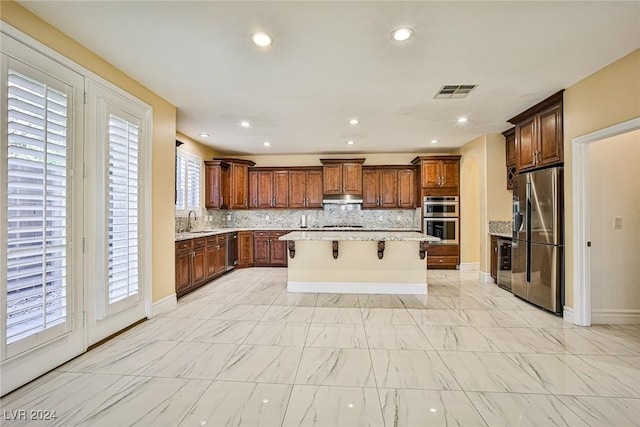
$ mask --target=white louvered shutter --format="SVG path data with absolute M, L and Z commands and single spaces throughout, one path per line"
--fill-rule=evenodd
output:
M 67 284 L 70 277 L 68 261 L 70 257 L 69 237 L 71 211 L 70 200 L 71 182 L 66 170 L 71 161 L 68 148 L 69 114 L 69 95 L 48 85 L 9 69 L 7 81 L 8 102 L 7 109 L 8 126 L 7 167 L 7 233 L 6 248 L 7 260 L 6 345 L 55 327 L 69 328 Z
M 137 296 L 139 283 L 139 220 L 139 125 L 110 114 L 109 119 L 109 125 L 108 204 L 108 303 L 113 304 L 124 299 Z
M 177 193 L 176 208 L 181 211 L 196 210 L 200 210 L 200 191 L 201 169 L 202 160 L 196 156 L 180 152 L 177 154 L 176 167 L 176 189 Z

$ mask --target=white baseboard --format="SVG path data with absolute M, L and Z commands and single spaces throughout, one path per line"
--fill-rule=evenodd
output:
M 287 288 L 288 292 L 334 293 L 367 294 L 406 294 L 427 295 L 427 283 L 363 283 L 341 282 L 297 282 L 287 281 Z
M 636 309 L 592 309 L 591 316 L 591 324 L 640 324 L 640 310 Z
M 566 322 L 577 325 L 573 308 L 572 307 L 564 306 L 563 309 L 563 318 Z
M 494 279 L 493 278 L 490 273 L 482 272 L 484 271 L 479 271 L 479 281 L 482 283 L 495 283 Z
M 160 314 L 173 310 L 177 307 L 177 297 L 175 293 L 172 294 L 157 301 L 152 304 L 152 318 Z
M 460 263 L 459 266 L 459 271 L 470 271 L 479 270 L 479 262 L 470 262 L 468 263 Z

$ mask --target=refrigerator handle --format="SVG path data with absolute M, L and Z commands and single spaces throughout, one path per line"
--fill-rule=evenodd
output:
M 526 187 L 526 216 L 528 223 L 526 229 L 526 282 L 529 283 L 531 282 L 531 256 L 530 258 L 531 250 L 531 191 L 531 184 L 527 182 Z

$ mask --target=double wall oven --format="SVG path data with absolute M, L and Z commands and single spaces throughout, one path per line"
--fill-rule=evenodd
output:
M 441 238 L 440 244 L 459 244 L 459 200 L 458 196 L 425 196 L 423 199 L 423 227 L 424 233 Z

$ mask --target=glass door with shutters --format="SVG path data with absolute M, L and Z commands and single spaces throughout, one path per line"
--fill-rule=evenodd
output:
M 11 56 L 16 42 L 3 36 L 1 60 L 2 101 L 0 172 L 0 219 L 2 224 L 0 249 L 1 319 L 0 368 L 2 372 L 1 395 L 84 352 L 83 305 L 83 277 L 81 241 L 83 220 L 82 205 L 82 175 L 73 172 L 82 168 L 82 126 L 83 122 L 82 99 L 84 80 L 82 76 L 43 56 L 26 52 L 26 61 L 20 61 Z

